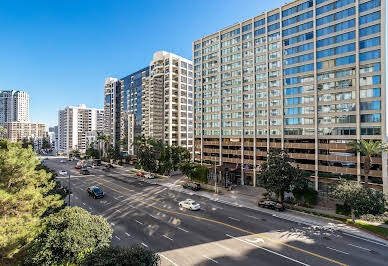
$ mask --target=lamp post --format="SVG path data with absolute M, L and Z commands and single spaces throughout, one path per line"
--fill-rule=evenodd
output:
M 71 197 L 71 185 L 70 176 L 70 172 L 68 175 L 68 186 L 69 200 L 69 208 L 71 205 L 71 201 L 70 203 Z

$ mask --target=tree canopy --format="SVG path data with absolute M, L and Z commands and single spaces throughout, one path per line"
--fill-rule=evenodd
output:
M 79 254 L 87 250 L 92 250 L 108 246 L 112 236 L 113 231 L 107 221 L 102 217 L 94 215 L 79 207 L 66 208 L 55 214 L 49 216 L 44 219 L 44 228 L 34 241 L 31 244 L 27 258 L 27 264 L 32 265 L 59 265 L 68 262 L 75 262 Z
M 261 171 L 258 176 L 263 182 L 265 187 L 269 192 L 273 192 L 279 197 L 281 201 L 284 199 L 284 192 L 291 192 L 295 189 L 304 189 L 308 186 L 308 181 L 303 175 L 303 171 L 293 166 L 292 163 L 293 162 L 286 152 L 282 151 L 271 151 L 268 155 L 268 160 L 261 165 Z
M 387 152 L 388 150 L 387 144 L 384 143 L 380 141 L 370 140 L 368 140 L 370 141 L 363 139 L 357 141 L 355 140 L 349 143 L 350 151 L 357 153 L 360 153 L 364 158 L 363 167 L 365 179 L 364 180 L 364 186 L 368 188 L 369 178 L 369 174 L 372 163 L 372 158 L 373 156 L 381 154 L 383 152 Z
M 27 148 L 23 148 L 21 143 L 12 143 L 4 139 L 0 139 L 0 225 L 0 258 L 11 257 L 18 252 L 35 237 L 39 230 L 41 225 L 40 217 L 45 214 L 48 210 L 61 207 L 64 203 L 60 195 L 51 192 L 56 188 L 56 183 L 52 179 L 52 175 L 43 169 L 37 171 L 39 162 L 36 158 L 36 154 L 32 150 L 31 146 Z
M 333 188 L 329 195 L 334 198 L 342 202 L 346 205 L 350 207 L 352 211 L 352 219 L 361 215 L 367 214 L 371 214 L 375 215 L 384 213 L 385 209 L 385 199 L 384 194 L 380 191 L 375 190 L 370 188 L 365 188 L 360 184 L 354 181 L 340 180 Z

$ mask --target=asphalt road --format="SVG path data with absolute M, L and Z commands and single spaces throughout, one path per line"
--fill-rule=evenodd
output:
M 326 228 L 307 226 L 276 217 L 277 212 L 269 213 L 228 205 L 195 195 L 195 192 L 188 194 L 171 190 L 169 188 L 144 182 L 122 169 L 115 168 L 107 172 L 97 169 L 90 169 L 92 174 L 88 176 L 81 176 L 78 170 L 74 169 L 75 162 L 60 163 L 60 159 L 52 158 L 44 162 L 47 166 L 56 170 L 67 170 L 71 175 L 71 205 L 81 207 L 94 214 L 103 216 L 109 221 L 114 231 L 111 245 L 128 246 L 135 244 L 140 244 L 153 250 L 161 256 L 162 265 L 300 265 L 388 265 L 388 245 Z M 179 208 L 178 202 L 190 198 L 201 204 L 201 211 L 191 211 Z M 88 196 L 86 189 L 93 184 L 103 189 L 106 195 L 103 199 L 94 199 Z M 59 177 L 63 184 L 67 187 L 68 177 Z

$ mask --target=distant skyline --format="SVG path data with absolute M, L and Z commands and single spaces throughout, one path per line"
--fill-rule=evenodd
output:
M 272 1 L 240 0 L 237 5 L 235 0 L 163 1 L 48 1 L 37 1 L 1 1 L 0 6 L 0 33 L 4 40 L 0 44 L 0 90 L 24 90 L 30 95 L 30 120 L 46 123 L 48 128 L 57 124 L 58 110 L 70 105 L 86 104 L 87 107 L 103 108 L 103 86 L 105 77 L 121 78 L 147 65 L 152 59 L 153 53 L 161 49 L 192 60 L 192 42 L 202 37 L 221 29 L 278 7 L 289 1 Z

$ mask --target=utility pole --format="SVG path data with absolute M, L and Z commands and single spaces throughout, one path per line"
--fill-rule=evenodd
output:
M 218 193 L 217 188 L 217 179 L 216 164 L 216 160 L 214 163 L 214 168 L 215 182 L 215 193 Z
M 71 195 L 71 185 L 70 176 L 70 172 L 68 175 L 68 186 L 69 200 L 69 208 L 71 205 L 71 201 L 70 203 Z

